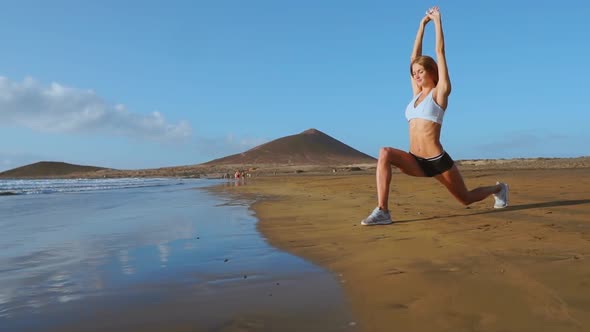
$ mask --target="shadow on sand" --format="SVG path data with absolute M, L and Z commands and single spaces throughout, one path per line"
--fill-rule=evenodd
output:
M 579 200 L 564 200 L 527 204 L 515 205 L 502 209 L 496 209 L 473 213 L 467 214 L 457 214 L 442 216 L 435 216 L 424 218 L 404 220 L 395 221 L 394 224 L 422 221 L 426 221 L 438 219 L 461 217 L 465 217 L 469 216 L 496 213 L 501 213 L 522 210 L 562 206 L 568 206 L 573 205 L 586 204 L 590 203 L 590 199 L 583 199 Z

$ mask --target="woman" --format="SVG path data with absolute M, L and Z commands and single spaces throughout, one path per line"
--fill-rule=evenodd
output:
M 438 7 L 433 7 L 427 11 L 426 16 L 421 20 L 412 53 L 410 71 L 414 97 L 407 107 L 405 113 L 409 123 L 410 145 L 409 153 L 398 149 L 387 147 L 381 148 L 379 156 L 376 174 L 378 197 L 378 205 L 372 213 L 365 219 L 361 221 L 361 225 L 380 225 L 392 223 L 388 205 L 389 188 L 392 174 L 391 165 L 396 166 L 404 173 L 412 176 L 425 177 L 433 177 L 443 184 L 455 198 L 465 205 L 480 201 L 493 194 L 495 199 L 494 208 L 504 208 L 508 206 L 508 184 L 497 182 L 495 185 L 468 190 L 458 169 L 449 154 L 445 152 L 440 142 L 441 129 L 444 115 L 448 105 L 451 87 L 445 55 L 444 40 L 440 11 Z M 434 22 L 436 37 L 435 47 L 437 63 L 430 57 L 422 55 L 422 43 L 425 27 L 430 20 Z

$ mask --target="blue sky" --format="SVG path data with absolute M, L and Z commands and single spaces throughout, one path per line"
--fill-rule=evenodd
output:
M 428 6 L 439 5 L 442 11 L 449 68 L 453 87 L 443 129 L 442 144 L 455 159 L 535 157 L 570 157 L 590 155 L 590 108 L 587 83 L 590 78 L 590 24 L 587 13 L 590 7 L 586 1 L 411 1 L 109 1 L 4 1 L 0 13 L 0 171 L 43 160 L 128 169 L 196 164 L 243 151 L 260 144 L 313 127 L 365 153 L 376 156 L 381 145 L 408 149 L 408 133 L 404 110 L 411 97 L 409 58 L 419 22 Z M 425 32 L 424 53 L 433 55 L 434 31 L 430 24 Z

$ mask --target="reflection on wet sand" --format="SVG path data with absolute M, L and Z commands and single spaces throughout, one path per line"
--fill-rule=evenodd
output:
M 0 236 L 0 244 L 4 250 L 0 260 L 0 325 L 11 331 L 75 331 L 94 330 L 127 331 L 147 328 L 151 331 L 190 330 L 212 330 L 227 331 L 262 320 L 266 327 L 260 330 L 288 330 L 292 325 L 307 331 L 316 328 L 305 322 L 322 321 L 317 327 L 324 331 L 349 329 L 350 316 L 337 281 L 328 273 L 296 257 L 278 251 L 267 244 L 256 230 L 256 220 L 248 211 L 249 203 L 211 196 L 202 190 L 193 190 L 191 186 L 176 186 L 119 192 L 41 197 L 27 196 L 28 213 L 9 220 L 0 214 L 0 226 L 4 231 Z M 235 181 L 219 182 L 226 186 L 247 185 L 247 178 Z

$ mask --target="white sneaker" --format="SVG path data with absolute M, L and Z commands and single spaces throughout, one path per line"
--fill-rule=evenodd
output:
M 367 218 L 361 221 L 361 225 L 369 226 L 374 225 L 385 225 L 393 223 L 389 211 L 380 210 L 377 206 Z
M 503 186 L 502 187 L 501 191 L 495 194 L 494 195 L 495 201 L 494 208 L 498 209 L 507 207 L 509 202 L 509 188 L 508 184 L 498 182 L 495 184 Z

